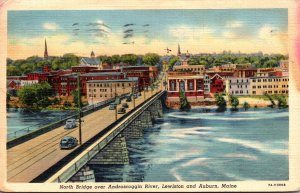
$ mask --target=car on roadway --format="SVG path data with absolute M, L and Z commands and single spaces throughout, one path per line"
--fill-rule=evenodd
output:
M 132 100 L 131 95 L 130 95 L 126 97 L 126 102 L 131 102 Z
M 129 107 L 127 103 L 123 103 L 122 106 L 124 108 L 128 108 Z
M 135 92 L 135 94 L 133 94 L 133 98 L 136 99 L 138 98 L 138 96 Z
M 76 121 L 75 119 L 68 119 L 66 122 L 65 127 L 64 125 L 64 129 L 71 129 L 76 127 L 77 126 Z
M 121 104 L 121 99 L 118 97 L 117 96 L 114 103 L 119 104 Z
M 71 149 L 77 146 L 78 145 L 78 141 L 75 137 L 71 136 L 65 136 L 61 139 L 60 144 L 60 149 Z
M 118 110 L 118 114 L 125 114 L 126 113 L 126 109 L 124 107 L 120 107 Z
M 140 91 L 139 93 L 138 91 L 138 96 L 142 96 Z
M 115 110 L 117 107 L 117 103 L 113 103 L 115 102 L 111 103 L 110 102 L 109 109 L 110 110 Z

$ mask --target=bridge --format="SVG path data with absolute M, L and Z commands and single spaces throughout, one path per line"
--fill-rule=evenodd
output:
M 88 181 L 85 175 L 91 173 L 86 172 L 88 164 L 129 164 L 128 153 L 126 146 L 126 140 L 143 136 L 143 128 L 152 127 L 152 120 L 162 115 L 162 105 L 161 100 L 165 95 L 165 91 L 156 88 L 154 91 L 142 92 L 138 98 L 128 103 L 127 113 L 123 114 L 118 114 L 115 118 L 115 111 L 110 109 L 107 105 L 100 106 L 94 109 L 88 109 L 86 114 L 83 118 L 82 129 L 82 144 L 71 150 L 61 150 L 59 144 L 62 137 L 67 135 L 78 138 L 79 132 L 78 128 L 68 130 L 64 129 L 62 125 L 55 128 L 51 127 L 47 130 L 33 137 L 26 138 L 18 142 L 8 144 L 7 157 L 7 182 L 57 182 L 80 181 Z

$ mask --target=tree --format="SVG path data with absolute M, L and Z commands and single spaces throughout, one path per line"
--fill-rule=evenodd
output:
M 239 104 L 239 101 L 237 97 L 235 96 L 229 95 L 230 106 L 231 105 L 232 106 L 232 110 L 237 111 L 235 110 L 239 110 L 237 108 Z
M 6 101 L 9 102 L 11 98 L 11 95 L 8 93 L 7 92 Z
M 278 102 L 278 104 L 277 102 L 278 108 L 287 108 L 288 107 L 286 98 L 283 96 L 277 96 L 276 98 Z
M 42 107 L 42 108 L 46 107 L 51 104 L 49 98 L 52 94 L 52 90 L 51 86 L 47 83 L 43 83 L 39 84 L 34 84 L 26 86 L 25 86 L 18 92 L 18 96 L 19 96 L 21 102 L 26 105 L 34 108 L 38 108 Z
M 112 62 L 113 64 L 117 64 L 121 62 L 121 58 L 120 55 L 112 55 L 111 59 L 112 57 Z
M 196 58 L 192 58 L 188 60 L 188 64 L 191 65 L 199 65 L 199 60 Z
M 78 96 L 79 92 L 78 94 L 78 89 L 72 91 L 73 101 L 76 107 L 80 107 L 77 105 L 79 104 L 78 101 Z M 81 98 L 80 99 L 80 106 L 84 106 L 83 105 Z
M 144 55 L 142 61 L 143 59 L 143 63 L 149 66 L 155 66 L 158 62 L 159 64 L 160 56 L 158 54 L 154 53 L 148 53 Z
M 192 108 L 191 107 L 188 101 L 186 96 L 185 95 L 184 91 L 180 91 L 180 109 L 178 110 L 183 111 L 188 111 Z
M 121 56 L 121 60 L 123 63 L 127 63 L 131 65 L 136 65 L 138 61 L 138 59 L 137 55 L 133 54 L 125 54 Z
M 65 108 L 67 108 L 71 107 L 71 103 L 69 101 L 65 101 L 63 105 L 64 105 Z
M 172 57 L 169 61 L 169 69 L 172 68 L 173 68 L 173 67 L 176 63 L 180 61 L 179 57 Z
M 227 107 L 226 101 L 223 96 L 217 93 L 214 94 L 215 98 L 218 108 L 217 107 L 217 112 L 224 112 L 226 109 L 226 105 Z
M 249 103 L 245 101 L 243 104 L 243 107 L 245 111 L 249 109 L 250 107 Z

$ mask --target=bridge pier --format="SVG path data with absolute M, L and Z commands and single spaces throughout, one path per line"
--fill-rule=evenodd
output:
M 95 182 L 95 178 L 94 171 L 88 166 L 86 166 L 84 167 L 69 180 L 69 182 Z
M 90 160 L 89 164 L 96 164 L 100 165 L 113 164 L 129 164 L 129 160 L 127 146 L 125 138 L 122 134 L 121 134 L 116 137 L 103 148 L 95 157 Z
M 99 165 L 114 164 L 118 165 L 125 164 L 123 165 L 129 164 L 129 159 L 127 145 L 127 141 L 131 139 L 138 139 L 144 137 L 143 131 L 145 128 L 149 128 L 153 126 L 153 121 L 158 118 L 163 116 L 162 100 L 158 99 L 151 104 L 148 108 L 144 109 L 144 111 L 130 123 L 115 137 L 109 142 L 108 142 L 107 138 L 103 141 L 107 140 L 107 145 L 96 154 L 91 160 L 87 162 L 86 166 L 91 165 Z M 72 177 L 70 181 L 73 182 L 82 182 L 85 177 L 83 177 L 84 172 L 80 170 L 77 174 Z

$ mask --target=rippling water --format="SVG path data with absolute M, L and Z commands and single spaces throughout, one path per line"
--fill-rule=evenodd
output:
M 38 111 L 21 109 L 9 108 L 7 110 L 7 119 L 8 133 L 12 133 L 16 131 L 19 131 L 26 128 L 30 127 L 30 130 L 34 130 L 52 122 L 60 120 L 60 119 L 71 115 L 75 113 L 71 111 L 52 111 L 48 110 Z
M 126 181 L 130 182 L 139 181 L 209 181 L 258 180 L 288 180 L 288 110 L 268 109 L 252 109 L 248 111 L 217 113 L 212 112 L 204 113 L 203 109 L 193 109 L 189 112 L 180 112 L 173 110 L 165 113 L 163 118 L 158 119 L 154 127 L 145 129 L 144 138 L 131 140 L 127 145 L 129 150 L 130 164 L 123 166 L 110 165 L 106 166 L 92 166 L 96 175 L 96 181 Z

